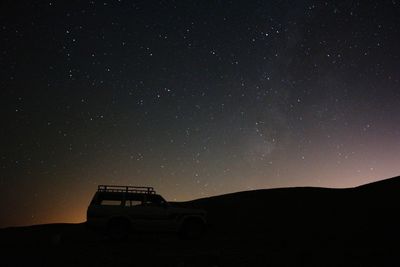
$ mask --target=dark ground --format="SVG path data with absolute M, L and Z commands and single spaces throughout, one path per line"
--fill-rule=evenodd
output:
M 400 176 L 355 188 L 343 189 L 303 188 L 290 188 L 248 191 L 174 204 L 185 206 L 198 207 L 207 210 L 210 225 L 206 234 L 199 240 L 181 240 L 172 234 L 140 233 L 133 233 L 126 241 L 113 241 L 103 235 L 86 228 L 84 224 L 54 224 L 0 229 L 1 266 L 400 266 L 400 229 L 399 209 Z

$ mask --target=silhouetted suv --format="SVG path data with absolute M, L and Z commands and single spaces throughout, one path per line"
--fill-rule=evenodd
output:
M 99 227 L 106 230 L 111 237 L 118 238 L 125 237 L 130 231 L 152 231 L 175 232 L 184 238 L 197 238 L 201 236 L 205 229 L 206 219 L 206 214 L 203 210 L 174 207 L 162 197 L 156 193 L 152 187 L 121 186 L 103 185 L 99 185 L 97 190 L 87 210 L 87 224 L 90 226 Z

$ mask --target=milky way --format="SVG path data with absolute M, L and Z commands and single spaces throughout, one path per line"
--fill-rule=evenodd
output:
M 400 171 L 400 7 L 398 1 L 120 1 L 45 1 L 26 3 L 7 1 L 0 7 L 2 125 L 1 129 L 0 226 L 58 222 L 80 222 L 85 220 L 85 210 L 98 184 L 151 185 L 168 200 L 184 200 L 252 189 L 299 186 L 349 187 L 398 175 Z

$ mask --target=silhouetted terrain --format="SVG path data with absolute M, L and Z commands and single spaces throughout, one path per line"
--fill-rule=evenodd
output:
M 400 266 L 399 246 L 400 236 L 398 215 L 400 211 L 398 197 L 400 190 L 400 177 L 397 177 L 349 189 L 332 189 L 307 187 L 272 189 L 241 192 L 173 204 L 180 206 L 202 208 L 208 212 L 209 230 L 201 240 L 180 240 L 175 235 L 151 233 L 133 233 L 128 240 L 117 242 L 86 228 L 84 224 L 58 224 L 0 229 L 0 244 L 2 248 L 1 266 L 15 266 L 23 264 L 30 266 L 226 266 Z

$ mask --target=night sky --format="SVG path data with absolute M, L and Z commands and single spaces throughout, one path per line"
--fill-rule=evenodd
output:
M 0 86 L 1 90 L 0 213 L 0 227 L 59 222 L 83 222 L 86 218 L 86 209 L 99 184 L 151 185 L 167 199 L 179 201 L 245 190 L 296 186 L 349 187 L 399 175 L 400 166 L 400 1 L 386 1 L 141 1 L 106 1 L 2 1 L 0 5 Z

